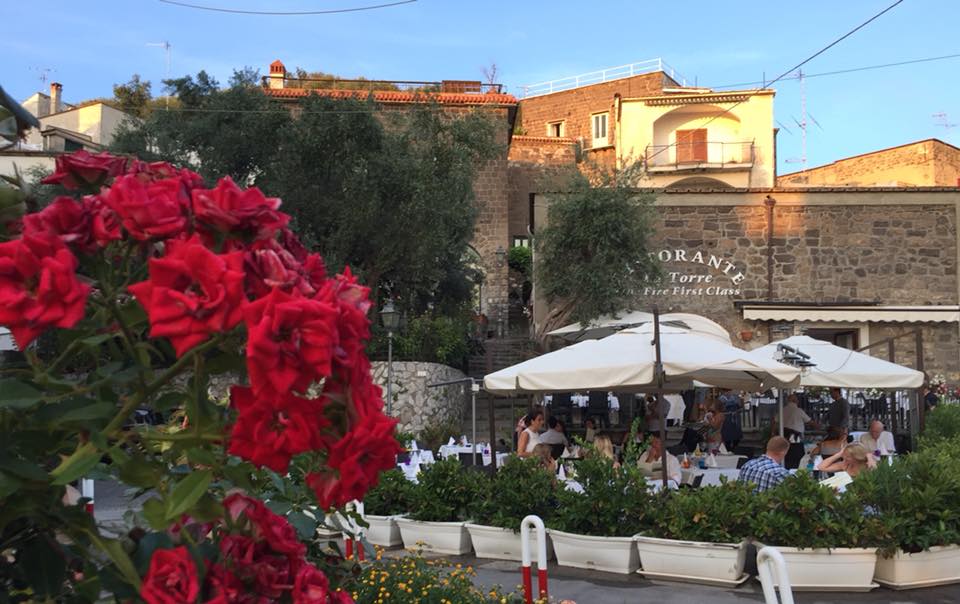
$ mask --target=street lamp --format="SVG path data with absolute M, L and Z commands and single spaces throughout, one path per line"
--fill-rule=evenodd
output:
M 391 415 L 392 409 L 392 385 L 393 379 L 392 356 L 392 343 L 393 335 L 399 326 L 400 314 L 396 309 L 392 299 L 388 297 L 379 313 L 381 317 L 382 323 L 387 331 L 388 341 L 388 365 L 387 388 L 387 415 Z
M 504 323 L 505 305 L 502 299 L 498 305 L 498 336 L 502 338 L 504 335 Z M 495 253 L 498 268 L 503 267 L 506 263 L 506 259 L 507 253 L 501 244 L 497 249 Z M 505 283 L 504 290 L 508 287 Z

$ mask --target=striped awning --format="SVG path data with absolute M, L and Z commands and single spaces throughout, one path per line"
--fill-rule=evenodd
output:
M 960 305 L 901 306 L 871 305 L 789 305 L 754 303 L 743 303 L 741 307 L 744 320 L 767 321 L 857 322 L 953 323 L 960 321 Z

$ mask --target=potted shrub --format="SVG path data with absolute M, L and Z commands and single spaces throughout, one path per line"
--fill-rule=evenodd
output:
M 630 465 L 615 469 L 610 461 L 597 455 L 589 455 L 577 464 L 577 480 L 583 488 L 582 493 L 566 489 L 559 491 L 557 511 L 549 521 L 549 530 L 557 560 L 560 565 L 619 573 L 633 573 L 639 566 L 639 558 L 633 536 L 645 528 L 645 515 L 649 512 L 652 498 L 648 492 L 645 479 L 636 467 Z
M 942 441 L 939 446 L 897 459 L 893 465 L 881 464 L 877 469 L 858 478 L 850 488 L 866 505 L 884 521 L 889 530 L 888 538 L 881 549 L 874 579 L 882 585 L 896 589 L 906 589 L 960 582 L 960 477 L 954 452 L 960 444 L 960 439 L 955 439 L 950 446 L 942 446 L 951 441 Z
M 407 513 L 411 509 L 414 486 L 411 482 L 407 480 L 402 471 L 395 469 L 384 472 L 380 476 L 378 484 L 369 491 L 364 498 L 364 520 L 369 524 L 364 536 L 372 544 L 388 547 L 402 544 L 400 532 L 395 520 L 396 516 Z
M 746 547 L 757 499 L 752 485 L 735 482 L 727 482 L 718 486 L 667 492 L 656 498 L 651 514 L 650 527 L 645 533 L 636 537 L 642 572 L 648 578 L 674 579 L 727 586 L 741 584 L 749 578 L 743 571 L 746 557 Z
M 471 541 L 465 526 L 466 521 L 470 519 L 475 508 L 482 499 L 488 487 L 488 480 L 485 475 L 477 471 L 464 468 L 457 459 L 448 459 L 430 465 L 419 474 L 419 482 L 413 489 L 412 512 L 405 517 L 396 518 L 405 548 L 448 554 L 463 554 L 471 551 Z
M 524 517 L 531 514 L 537 515 L 546 523 L 557 507 L 557 487 L 555 475 L 543 468 L 538 458 L 524 458 L 509 456 L 492 481 L 488 495 L 481 503 L 476 512 L 476 524 L 468 523 L 467 527 L 477 557 L 521 561 L 520 523 Z M 535 534 L 531 532 L 531 551 L 536 552 Z M 548 557 L 552 553 L 548 536 Z
M 883 522 L 876 516 L 867 514 L 863 503 L 850 491 L 839 494 L 833 489 L 820 485 L 808 472 L 802 471 L 782 482 L 775 488 L 758 495 L 757 510 L 752 521 L 752 532 L 758 542 L 758 549 L 766 545 L 774 546 L 784 555 L 789 571 L 790 583 L 795 590 L 820 591 L 869 591 L 878 585 L 872 581 L 877 559 L 877 546 L 883 541 Z

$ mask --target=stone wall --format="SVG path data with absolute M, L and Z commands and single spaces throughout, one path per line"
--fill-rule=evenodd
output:
M 935 139 L 929 139 L 913 143 L 842 159 L 827 165 L 813 168 L 804 171 L 779 176 L 777 180 L 779 186 L 960 186 L 960 149 Z
M 511 142 L 508 159 L 509 220 L 508 227 L 510 236 L 527 236 L 531 218 L 530 203 L 530 194 L 557 186 L 556 177 L 562 169 L 576 166 L 576 157 L 575 142 L 569 138 L 523 136 L 514 136 Z
M 397 430 L 418 433 L 429 425 L 448 423 L 461 424 L 470 397 L 469 384 L 429 388 L 428 384 L 458 380 L 467 377 L 461 371 L 441 364 L 422 362 L 393 362 L 393 396 L 392 415 L 400 420 Z M 388 364 L 382 361 L 376 361 L 371 363 L 374 381 L 383 388 L 383 396 L 387 398 Z

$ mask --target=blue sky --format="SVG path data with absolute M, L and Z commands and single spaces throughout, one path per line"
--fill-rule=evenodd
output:
M 889 4 L 893 0 L 848 0 L 684 2 L 536 0 L 425 0 L 385 9 L 336 15 L 281 17 L 222 14 L 177 7 L 154 0 L 46 0 L 42 2 L 9 2 L 2 8 L 6 23 L 0 45 L 3 69 L 0 83 L 20 100 L 45 87 L 39 79 L 41 69 L 50 68 L 50 78 L 63 83 L 67 102 L 111 94 L 111 86 L 138 73 L 158 90 L 165 71 L 164 50 L 146 44 L 170 41 L 173 77 L 206 69 L 225 83 L 234 67 L 253 66 L 266 73 L 268 64 L 279 57 L 290 70 L 298 66 L 346 76 L 408 80 L 482 79 L 482 69 L 494 62 L 509 92 L 519 93 L 523 85 L 662 56 L 692 83 L 713 86 L 773 78 Z M 951 123 L 960 123 L 960 58 L 811 79 L 806 81 L 807 108 L 823 128 L 808 127 L 807 162 L 810 167 L 846 156 L 934 136 L 960 146 L 960 127 L 944 129 L 931 114 L 946 112 Z M 815 73 L 959 53 L 960 2 L 953 0 L 907 0 L 892 11 L 806 66 L 805 71 Z M 801 116 L 799 85 L 792 79 L 776 85 L 776 118 L 793 132 L 779 134 L 780 172 L 798 170 L 802 139 L 793 119 Z M 239 9 L 317 10 L 379 4 L 385 0 L 189 0 L 198 4 Z

